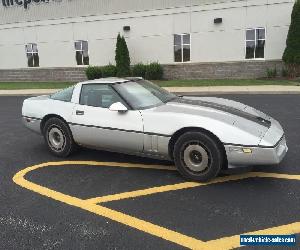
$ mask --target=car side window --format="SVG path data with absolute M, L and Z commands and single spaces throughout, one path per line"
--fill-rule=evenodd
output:
M 103 84 L 83 84 L 82 87 L 80 97 L 80 104 L 94 107 L 109 108 L 112 104 L 117 102 L 121 102 L 124 104 L 121 98 L 111 86 Z
M 56 100 L 67 102 L 71 102 L 72 96 L 73 96 L 74 86 L 70 87 L 66 89 L 60 91 L 51 95 L 50 98 Z

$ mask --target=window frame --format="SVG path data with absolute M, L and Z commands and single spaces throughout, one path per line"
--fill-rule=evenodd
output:
M 25 50 L 27 61 L 27 67 L 31 68 L 35 68 L 40 67 L 39 52 L 37 43 L 34 43 L 33 42 L 25 44 Z M 29 59 L 28 55 L 31 55 L 33 60 L 33 66 L 30 66 L 29 63 Z M 36 62 L 34 58 L 34 55 L 37 55 L 38 58 L 38 62 L 36 66 L 35 62 Z M 34 44 L 36 46 L 36 50 L 35 52 L 33 48 Z M 31 51 L 28 51 L 28 46 L 30 46 Z
M 247 60 L 259 60 L 264 61 L 266 57 L 266 45 L 267 35 L 267 31 L 266 27 L 257 27 L 253 28 L 247 28 L 245 31 L 245 40 L 244 55 L 244 59 Z M 256 55 L 257 41 L 264 41 L 264 57 L 262 58 L 256 58 Z M 254 52 L 254 57 L 252 58 L 246 58 L 247 52 L 247 42 L 251 42 L 251 41 L 255 43 Z M 248 40 L 247 37 L 247 31 L 249 31 L 250 30 L 254 30 L 255 35 L 254 39 L 256 40 Z M 261 30 L 263 29 L 265 33 L 265 38 L 263 39 L 257 39 L 257 30 Z
M 189 63 L 191 62 L 192 40 L 192 34 L 190 33 L 185 33 L 175 34 L 174 32 L 173 37 L 173 59 L 174 63 L 178 64 L 179 63 Z M 175 57 L 175 47 L 179 45 L 176 45 L 175 42 L 175 35 L 180 36 L 181 40 L 180 46 L 181 54 L 181 61 L 176 62 Z M 183 56 L 183 47 L 185 46 L 189 46 L 190 53 L 188 61 L 183 61 L 184 57 Z M 183 39 L 184 35 L 189 35 L 190 39 L 190 43 L 189 44 L 183 43 Z
M 81 67 L 86 67 L 90 65 L 90 56 L 89 45 L 89 41 L 87 40 L 75 40 L 74 43 L 75 52 L 75 56 L 76 66 Z M 84 54 L 83 46 L 83 42 L 87 42 L 88 49 L 87 50 L 88 58 L 89 62 L 88 64 L 84 64 L 84 59 L 83 52 Z M 77 52 L 82 52 L 82 64 L 78 64 L 76 56 Z M 81 49 L 76 49 L 76 43 L 80 41 Z

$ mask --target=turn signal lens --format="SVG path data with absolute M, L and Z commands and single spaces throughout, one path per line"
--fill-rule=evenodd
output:
M 246 154 L 251 154 L 252 153 L 252 149 L 248 148 L 243 148 L 242 151 Z

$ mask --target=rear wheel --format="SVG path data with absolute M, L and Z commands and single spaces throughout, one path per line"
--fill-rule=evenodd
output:
M 187 179 L 195 181 L 200 181 L 205 182 L 210 180 L 218 175 L 222 167 L 224 159 L 223 151 L 217 140 L 207 133 L 203 132 L 188 132 L 179 137 L 179 138 L 175 144 L 174 149 L 174 158 L 175 164 L 177 168 L 181 175 Z
M 76 145 L 75 144 L 73 139 L 72 134 L 67 124 L 58 118 L 50 118 L 45 124 L 43 131 L 45 141 L 47 145 L 50 152 L 56 156 L 61 157 L 66 157 L 70 155 L 74 150 Z

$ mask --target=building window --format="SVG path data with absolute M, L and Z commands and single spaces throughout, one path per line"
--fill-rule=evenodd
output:
M 77 65 L 89 65 L 89 59 L 88 46 L 88 42 L 86 41 L 76 41 L 75 43 L 76 57 Z
M 186 62 L 190 61 L 190 57 L 191 39 L 190 34 L 175 34 L 174 37 L 174 61 L 177 62 Z
M 39 58 L 37 44 L 33 43 L 28 43 L 30 44 L 25 45 L 26 54 L 28 62 L 28 67 L 39 67 Z
M 249 59 L 264 58 L 265 42 L 265 28 L 258 28 L 254 29 L 247 29 L 246 32 L 246 59 Z

